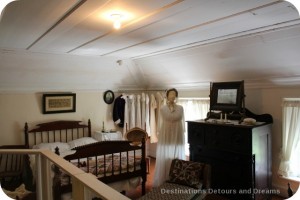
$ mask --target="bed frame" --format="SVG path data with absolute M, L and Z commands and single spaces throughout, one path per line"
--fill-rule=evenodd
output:
M 64 157 L 65 159 L 70 161 L 73 160 L 103 156 L 108 155 L 126 153 L 133 152 L 138 150 L 142 150 L 140 168 L 134 167 L 133 171 L 130 171 L 128 165 L 125 173 L 123 169 L 121 173 L 121 168 L 118 170 L 113 170 L 110 172 L 104 172 L 100 178 L 98 179 L 107 184 L 119 181 L 125 180 L 136 177 L 142 177 L 142 195 L 146 194 L 145 193 L 145 186 L 147 175 L 146 169 L 145 148 L 145 139 L 143 139 L 141 145 L 142 146 L 136 145 L 132 145 L 130 141 L 106 141 L 94 143 L 74 148 L 76 151 L 76 153 Z M 134 159 L 135 159 L 139 156 L 135 154 Z M 86 165 L 88 165 L 88 159 Z M 120 163 L 115 163 L 118 164 Z
M 28 130 L 28 124 L 26 121 L 24 129 L 25 139 L 25 145 L 27 148 L 31 148 L 32 146 L 40 143 L 61 142 L 68 142 L 75 139 L 83 137 L 91 137 L 91 123 L 89 118 L 88 123 L 88 125 L 81 124 L 81 121 L 56 121 L 38 124 L 36 126 L 38 127 L 31 130 Z
M 134 167 L 134 170 L 121 171 L 112 171 L 107 174 L 105 173 L 98 179 L 107 184 L 136 177 L 142 177 L 142 195 L 144 195 L 146 191 L 146 183 L 147 177 L 145 149 L 145 138 L 143 138 L 140 145 L 132 145 L 132 141 L 103 141 L 74 148 L 75 153 L 64 157 L 67 161 L 74 160 L 84 159 L 88 160 L 94 157 L 97 159 L 100 156 L 115 154 L 122 154 L 130 152 L 134 152 L 134 158 L 135 156 L 135 150 L 141 150 L 140 161 L 140 167 Z M 88 125 L 80 124 L 80 121 L 57 121 L 39 124 L 37 125 L 38 127 L 29 131 L 27 122 L 25 125 L 24 131 L 25 135 L 25 147 L 30 148 L 34 145 L 41 143 L 60 142 L 66 142 L 83 137 L 91 137 L 91 123 L 88 119 Z M 60 195 L 66 192 L 70 192 L 72 188 L 71 183 L 66 185 L 62 186 L 60 176 L 61 172 L 58 168 L 54 168 L 55 175 L 53 179 L 53 193 L 54 199 L 60 199 Z M 56 153 L 59 154 L 59 149 L 56 149 Z M 127 164 L 128 166 L 128 159 Z

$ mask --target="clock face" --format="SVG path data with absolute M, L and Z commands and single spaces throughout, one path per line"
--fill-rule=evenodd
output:
M 109 90 L 108 90 L 104 92 L 103 98 L 105 103 L 109 104 L 113 103 L 114 99 L 114 95 L 113 91 Z

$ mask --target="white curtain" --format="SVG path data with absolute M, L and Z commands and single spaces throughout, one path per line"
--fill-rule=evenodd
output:
M 186 98 L 182 99 L 179 98 L 178 100 L 178 104 L 183 106 L 184 111 L 185 121 L 202 119 L 206 118 L 208 111 L 209 111 L 210 101 L 209 99 L 185 99 Z M 186 141 L 185 148 L 186 155 L 189 156 L 189 146 L 187 142 L 187 126 L 186 124 L 185 141 Z
M 283 105 L 283 130 L 282 145 L 281 160 L 279 168 L 278 174 L 287 177 L 300 177 L 300 122 L 300 101 L 292 101 L 284 100 Z

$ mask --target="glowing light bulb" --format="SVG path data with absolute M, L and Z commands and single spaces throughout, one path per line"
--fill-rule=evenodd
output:
M 115 20 L 113 25 L 115 29 L 120 29 L 121 25 L 121 21 L 119 20 Z
M 113 25 L 115 29 L 120 29 L 121 26 L 122 16 L 121 14 L 112 14 L 111 17 L 113 21 Z

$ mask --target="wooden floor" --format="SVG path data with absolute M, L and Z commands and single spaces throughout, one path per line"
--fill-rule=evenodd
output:
M 146 189 L 146 193 L 150 191 L 151 191 L 152 187 L 154 173 L 155 163 L 155 159 L 153 158 L 152 157 L 150 161 L 150 165 L 149 174 L 147 176 Z M 141 187 L 141 186 L 139 187 L 135 190 L 130 191 L 126 192 L 126 196 L 133 200 L 138 199 L 140 197 L 141 197 L 142 192 Z
M 283 200 L 285 199 L 279 196 L 274 196 L 273 195 L 272 200 Z
M 146 189 L 146 193 L 150 191 L 151 191 L 152 187 L 154 173 L 155 163 L 155 159 L 153 158 L 151 158 L 150 167 L 150 172 L 147 176 Z M 126 196 L 133 200 L 135 200 L 141 197 L 141 187 L 138 187 L 137 189 L 130 191 L 126 192 Z M 272 200 L 283 200 L 285 199 L 279 196 L 274 196 L 273 195 Z

